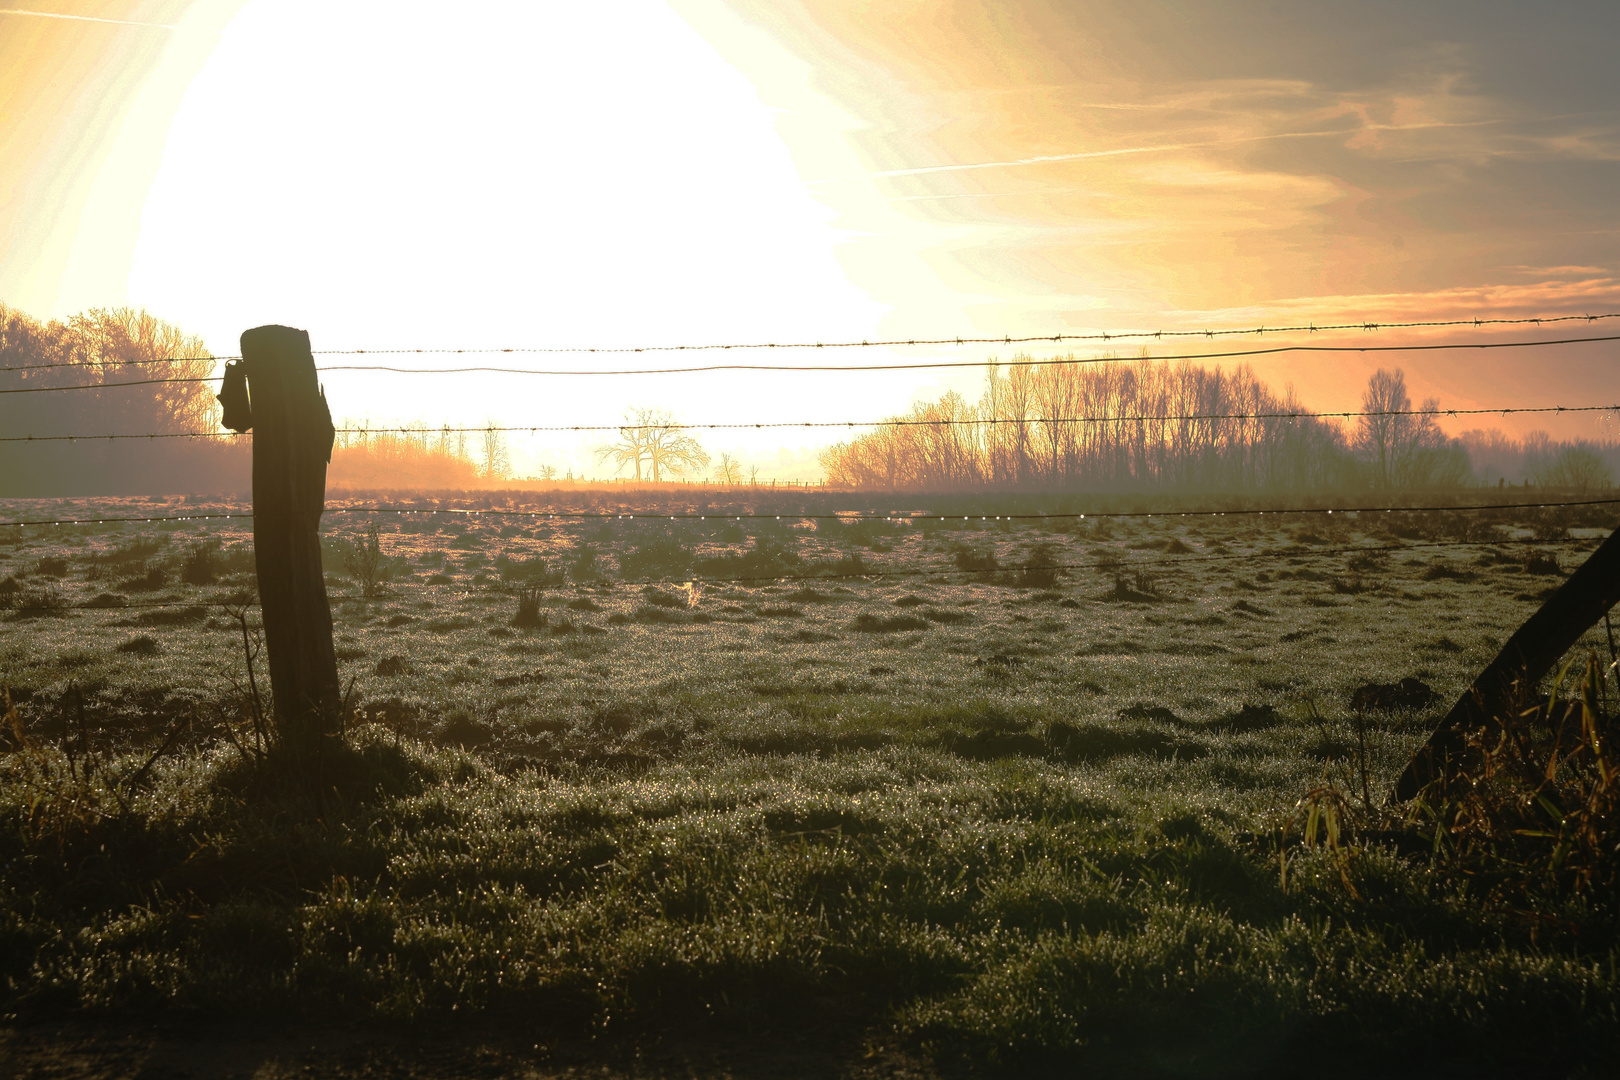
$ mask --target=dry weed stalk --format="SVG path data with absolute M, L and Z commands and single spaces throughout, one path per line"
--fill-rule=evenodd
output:
M 1494 899 L 1518 901 L 1533 893 L 1610 893 L 1620 881 L 1620 766 L 1616 759 L 1614 720 L 1607 703 L 1608 669 L 1591 653 L 1571 694 L 1560 697 L 1574 659 L 1560 670 L 1545 704 L 1534 698 L 1530 686 L 1515 684 L 1513 708 L 1489 727 L 1471 736 L 1474 764 L 1434 780 L 1414 804 L 1413 815 L 1432 831 L 1433 847 L 1450 867 L 1480 882 Z
M 344 552 L 345 570 L 361 584 L 363 596 L 368 599 L 379 598 L 386 593 L 383 583 L 390 578 L 387 558 L 382 552 L 380 542 L 380 528 L 376 521 L 370 521 L 367 526 L 364 540 L 349 545 Z
M 234 700 L 238 703 L 235 717 L 230 716 L 223 702 L 216 707 L 222 730 L 244 759 L 256 768 L 263 765 L 274 745 L 273 728 L 269 720 L 270 709 L 259 688 L 256 676 L 256 661 L 264 645 L 260 631 L 249 627 L 245 608 L 233 607 L 225 610 L 237 623 L 241 634 L 246 680 L 245 685 L 235 677 L 231 677 Z M 247 721 L 245 732 L 237 729 L 244 714 Z

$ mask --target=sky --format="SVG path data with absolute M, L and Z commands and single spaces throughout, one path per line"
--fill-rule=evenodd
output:
M 1620 4 L 1591 2 L 1225 0 L 625 0 L 443 4 L 255 0 L 0 0 L 0 301 L 42 318 L 125 304 L 145 307 L 232 355 L 241 330 L 270 321 L 307 328 L 317 349 L 564 347 L 1037 335 L 1620 312 Z M 629 406 L 667 407 L 688 422 L 875 419 L 952 388 L 976 398 L 983 374 L 973 369 L 828 375 L 743 373 L 618 377 L 326 373 L 335 414 L 388 422 L 613 423 Z M 1374 367 L 1399 364 L 1415 394 L 1458 409 L 1615 402 L 1617 342 L 1542 350 L 1274 357 L 1254 362 L 1262 377 L 1322 410 L 1353 408 Z M 774 475 L 813 475 L 818 434 L 711 431 L 702 440 Z M 1007 359 L 1010 346 L 720 353 L 725 360 L 800 363 Z M 1619 321 L 1545 328 L 1313 334 L 1310 342 L 1396 343 L 1596 335 Z M 544 462 L 602 474 L 583 439 L 542 434 L 513 441 L 519 472 Z M 623 354 L 504 354 L 499 365 L 599 370 L 624 364 Z M 1612 418 L 1503 419 L 1495 427 L 1614 438 Z M 1112 345 L 1119 355 L 1215 351 L 1197 339 Z M 458 366 L 471 358 L 402 353 L 384 362 L 414 368 Z M 631 367 L 671 366 L 714 355 L 642 353 Z M 1270 335 L 1218 340 L 1226 348 L 1286 343 Z M 1042 345 L 1035 356 L 1097 347 Z

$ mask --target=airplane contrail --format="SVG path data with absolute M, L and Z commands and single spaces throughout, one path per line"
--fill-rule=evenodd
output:
M 1365 131 L 1395 131 L 1486 126 L 1514 122 L 1510 117 L 1466 122 L 1433 122 L 1409 124 L 1365 124 L 1355 128 L 1273 133 L 1193 142 L 1151 145 L 1028 157 L 1010 160 L 940 165 L 883 171 L 867 174 L 871 177 L 893 177 L 999 168 L 1207 148 L 1271 140 L 1354 136 Z
M 0 9 L 0 15 L 21 15 L 73 21 L 84 21 L 107 24 L 132 26 L 170 30 L 179 29 L 176 25 L 78 15 L 18 9 Z

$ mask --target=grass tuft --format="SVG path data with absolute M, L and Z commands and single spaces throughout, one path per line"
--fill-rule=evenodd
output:
M 522 629 L 531 630 L 545 627 L 548 623 L 548 616 L 540 607 L 541 591 L 537 586 L 520 589 L 518 608 L 509 621 L 509 625 Z

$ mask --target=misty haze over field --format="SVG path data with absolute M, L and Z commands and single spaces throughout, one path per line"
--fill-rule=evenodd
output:
M 1620 1037 L 1620 663 L 1609 610 L 1620 601 L 1620 4 L 1601 2 L 1237 0 L 642 0 L 376 4 L 342 0 L 23 0 L 0 10 L 0 1076 L 749 1078 L 1609 1076 Z

